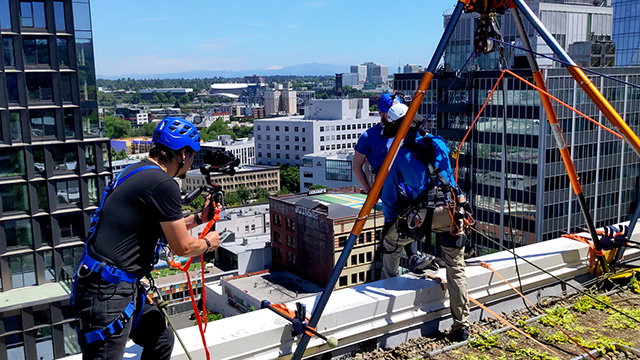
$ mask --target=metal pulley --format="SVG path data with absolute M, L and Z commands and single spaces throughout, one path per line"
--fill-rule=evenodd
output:
M 495 14 L 481 14 L 479 19 L 477 28 L 474 37 L 474 48 L 476 53 L 489 53 L 496 50 L 495 42 L 491 38 L 502 40 L 502 35 Z

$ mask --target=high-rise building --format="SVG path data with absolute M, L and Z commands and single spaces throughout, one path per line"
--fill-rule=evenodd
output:
M 366 81 L 375 83 L 379 83 L 386 84 L 388 80 L 388 66 L 383 66 L 374 62 L 366 62 L 361 65 L 366 67 Z
M 519 245 L 543 241 L 559 237 L 562 233 L 582 228 L 585 222 L 549 126 L 538 92 L 516 79 L 508 77 L 505 107 L 501 89 L 497 89 L 461 150 L 458 183 L 468 194 L 476 211 L 477 229 L 509 247 L 511 238 Z M 640 159 L 623 141 L 569 110 L 555 105 L 561 128 L 575 164 L 591 214 L 597 228 L 627 220 L 638 200 L 638 183 L 640 171 Z M 456 82 L 431 122 L 431 131 L 446 138 L 451 148 L 456 149 L 499 76 L 498 71 L 475 71 L 466 74 L 463 79 Z M 551 94 L 605 125 L 609 125 L 607 121 L 565 69 L 543 69 L 544 78 Z M 593 82 L 636 133 L 640 133 L 640 92 L 631 86 L 598 76 L 591 76 Z M 453 74 L 447 72 L 433 82 L 418 113 L 429 115 L 434 105 L 452 81 Z M 638 83 L 640 79 L 640 68 L 598 68 L 599 72 L 632 83 Z M 394 89 L 412 94 L 421 74 L 397 74 Z M 506 149 L 502 148 L 503 115 L 506 111 Z M 477 236 L 476 241 L 487 248 L 491 245 L 484 239 Z M 521 71 L 520 75 L 532 81 L 530 71 Z
M 264 95 L 264 99 L 265 111 L 266 116 L 274 116 L 278 113 L 280 100 L 280 90 L 270 89 L 265 91 Z
M 109 140 L 101 136 L 97 108 L 97 94 L 89 0 L 26 1 L 0 0 L 0 34 L 4 56 L 0 66 L 0 191 L 2 199 L 0 210 L 0 337 L 0 359 L 50 359 L 63 357 L 80 352 L 73 327 L 73 314 L 69 306 L 69 283 L 82 255 L 85 236 L 89 228 L 91 215 L 97 207 L 108 180 L 112 175 L 109 157 Z
M 274 84 L 277 88 L 266 90 L 264 94 L 264 103 L 266 116 L 289 115 L 293 115 L 297 113 L 297 102 L 296 91 L 289 87 L 285 88 L 280 84 Z
M 640 66 L 640 3 L 636 0 L 613 0 L 613 27 L 612 34 L 613 40 L 616 44 L 616 66 Z
M 350 73 L 354 73 L 358 74 L 358 79 L 359 83 L 363 84 L 366 82 L 368 74 L 367 73 L 367 66 L 365 65 L 353 65 L 351 66 L 350 67 Z
M 611 36 L 612 28 L 613 9 L 611 5 L 611 0 L 533 0 L 527 2 L 534 13 L 542 22 L 565 50 L 568 51 L 570 45 L 576 42 L 591 40 L 591 35 L 602 36 Z M 460 19 L 446 49 L 444 56 L 444 62 L 447 69 L 460 69 L 473 51 L 473 41 L 478 17 L 476 13 L 463 14 Z M 517 28 L 509 11 L 505 14 L 497 16 L 505 42 L 522 45 Z M 468 69 L 496 69 L 498 61 L 498 51 L 488 54 L 482 54 L 476 57 L 474 61 L 470 63 Z M 534 30 L 527 20 L 523 19 L 531 44 L 532 50 L 550 56 L 555 56 L 540 36 L 534 34 Z M 504 53 L 512 67 L 517 56 L 524 59 L 525 53 L 517 50 L 513 51 L 507 47 Z M 540 67 L 561 67 L 548 59 L 538 58 Z M 451 14 L 447 12 L 444 16 L 445 25 L 449 22 Z
M 422 73 L 424 72 L 424 68 L 420 65 L 412 64 L 405 64 L 403 68 L 403 73 Z

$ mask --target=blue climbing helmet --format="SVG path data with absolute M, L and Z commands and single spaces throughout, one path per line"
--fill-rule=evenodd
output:
M 159 143 L 173 150 L 177 150 L 188 147 L 196 152 L 200 150 L 200 137 L 198 131 L 192 123 L 179 117 L 165 117 L 159 124 L 153 134 L 153 143 Z
M 400 99 L 396 96 L 394 94 L 388 93 L 383 93 L 380 97 L 378 101 L 377 106 L 378 111 L 382 112 L 383 113 L 387 113 L 391 107 L 395 104 L 397 104 L 401 103 Z

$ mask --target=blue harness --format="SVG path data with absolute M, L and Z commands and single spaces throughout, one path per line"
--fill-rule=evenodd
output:
M 75 311 L 74 300 L 75 302 L 75 293 L 78 279 L 85 277 L 92 273 L 98 274 L 101 278 L 110 283 L 115 284 L 122 282 L 137 284 L 141 277 L 106 264 L 104 261 L 100 262 L 89 255 L 87 249 L 89 243 L 94 237 L 101 213 L 103 207 L 105 203 L 107 196 L 113 192 L 117 186 L 133 175 L 143 170 L 152 169 L 157 169 L 162 170 L 156 165 L 149 165 L 138 168 L 131 171 L 124 176 L 122 176 L 132 164 L 126 168 L 108 185 L 103 194 L 102 200 L 100 205 L 91 219 L 91 224 L 85 245 L 84 253 L 77 270 L 74 275 L 74 283 L 71 294 L 70 302 Z M 135 299 L 128 304 L 124 311 L 105 327 L 84 334 L 87 345 L 97 341 L 102 341 L 115 334 L 121 331 L 131 319 L 136 308 L 136 301 L 143 305 L 144 297 L 144 292 L 140 292 L 139 296 L 135 296 Z M 140 311 L 132 323 L 134 329 L 143 311 Z M 84 275 L 80 275 L 81 270 L 88 273 Z M 156 254 L 160 249 L 160 245 L 156 249 Z

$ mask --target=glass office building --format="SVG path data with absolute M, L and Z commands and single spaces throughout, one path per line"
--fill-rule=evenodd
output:
M 616 66 L 640 66 L 640 3 L 636 0 L 613 0 L 613 25 L 612 36 L 613 40 L 616 44 Z
M 511 240 L 521 245 L 553 239 L 568 231 L 573 232 L 582 228 L 585 223 L 575 195 L 571 189 L 566 171 L 550 129 L 538 92 L 515 78 L 507 78 L 506 101 L 500 87 L 496 90 L 461 151 L 458 184 L 467 192 L 476 212 L 477 229 L 506 246 L 511 246 Z M 554 104 L 559 121 L 581 182 L 586 199 L 597 227 L 628 220 L 638 201 L 638 181 L 640 173 L 640 159 L 622 140 L 564 107 Z M 498 71 L 475 71 L 466 73 L 454 85 L 433 117 L 431 131 L 446 138 L 451 149 L 456 149 L 499 76 Z M 605 125 L 611 127 L 606 119 L 567 72 L 562 69 L 544 69 L 544 75 L 551 94 Z M 636 133 L 640 133 L 640 90 L 596 75 L 590 78 Z M 452 80 L 453 74 L 446 73 L 438 75 L 431 87 L 437 95 L 420 107 L 419 113 L 428 114 L 436 100 L 441 98 Z M 598 70 L 610 76 L 632 83 L 640 83 L 640 68 L 607 68 Z M 422 74 L 396 74 L 394 86 L 398 91 L 413 94 Z M 487 240 L 476 235 L 475 242 L 486 248 L 497 248 Z M 506 112 L 506 148 L 503 148 L 504 113 Z M 521 71 L 520 75 L 532 81 L 529 71 Z
M 527 2 L 531 9 L 565 50 L 569 52 L 569 46 L 575 42 L 590 41 L 592 34 L 605 39 L 611 37 L 613 11 L 610 0 L 532 0 Z M 473 51 L 473 41 L 478 22 L 478 13 L 465 13 L 461 17 L 444 54 L 444 62 L 448 70 L 460 69 Z M 505 42 L 522 46 L 517 28 L 510 11 L 503 15 L 496 15 Z M 555 57 L 548 45 L 535 33 L 533 28 L 524 17 L 523 22 L 531 44 L 533 51 Z M 475 69 L 496 69 L 498 61 L 498 52 L 494 52 L 487 54 L 481 54 L 471 61 L 468 70 Z M 517 57 L 522 57 L 527 55 L 522 51 L 506 47 L 505 53 L 509 66 L 513 67 Z M 541 67 L 560 67 L 548 59 L 540 57 L 538 61 Z M 444 14 L 444 21 L 445 26 L 449 21 L 451 14 Z
M 101 136 L 97 111 L 97 97 L 89 0 L 0 0 L 0 40 L 2 44 L 3 59 L 0 63 L 0 193 L 2 200 L 0 207 L 0 317 L 0 359 L 54 359 L 79 352 L 72 323 L 72 314 L 68 305 L 69 281 L 80 259 L 91 213 L 97 208 L 99 197 L 111 175 L 108 140 Z

